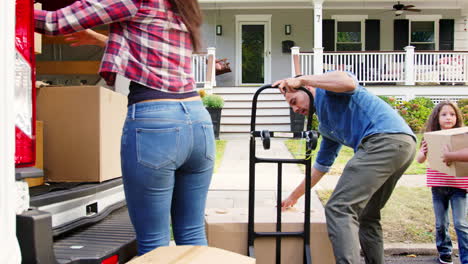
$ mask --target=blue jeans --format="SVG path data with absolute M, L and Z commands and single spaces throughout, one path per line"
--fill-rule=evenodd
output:
M 212 175 L 215 156 L 215 142 L 212 124 L 210 116 L 200 101 L 160 101 L 139 103 L 129 106 L 121 141 L 121 159 L 124 188 L 130 217 L 136 233 L 139 256 L 160 246 L 168 246 L 170 239 L 170 223 L 171 221 L 176 245 L 207 245 L 204 221 L 205 202 Z
M 454 227 L 457 235 L 460 259 L 462 264 L 468 264 L 468 229 L 466 199 L 467 195 L 466 190 L 452 187 L 432 187 L 432 193 L 434 210 L 436 221 L 436 243 L 439 254 L 444 255 L 452 255 L 452 242 L 448 231 L 449 223 L 449 218 L 448 214 L 449 210 L 449 203 L 452 208 Z

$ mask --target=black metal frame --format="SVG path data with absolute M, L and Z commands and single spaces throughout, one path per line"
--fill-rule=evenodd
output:
M 259 131 L 255 131 L 257 104 L 259 94 L 266 89 L 279 89 L 268 84 L 259 88 L 254 95 L 252 104 L 250 148 L 249 171 L 249 198 L 248 221 L 248 250 L 247 254 L 252 257 L 255 257 L 254 246 L 254 239 L 262 237 L 276 237 L 276 264 L 281 264 L 281 237 L 302 237 L 304 241 L 304 263 L 311 264 L 310 239 L 310 213 L 311 159 L 311 151 L 316 148 L 318 136 L 317 132 L 311 130 L 312 124 L 312 116 L 315 112 L 314 99 L 310 91 L 302 87 L 299 89 L 305 92 L 309 96 L 310 101 L 306 131 L 292 132 L 290 138 L 302 138 L 306 139 L 305 159 L 280 159 L 262 158 L 256 157 L 256 149 L 255 139 L 261 137 L 264 149 L 269 149 L 270 145 L 270 138 L 277 137 L 277 138 L 284 137 L 288 138 L 288 136 L 284 136 L 285 132 L 271 132 L 267 130 Z M 282 164 L 288 164 L 286 163 L 305 164 L 306 177 L 304 219 L 304 232 L 281 232 L 281 224 L 282 178 Z M 258 163 L 274 163 L 278 164 L 277 198 L 277 215 L 276 232 L 255 232 L 254 228 L 255 184 L 255 165 Z

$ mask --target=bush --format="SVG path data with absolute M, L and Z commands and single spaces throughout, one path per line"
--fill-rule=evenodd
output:
M 457 104 L 461 111 L 463 116 L 465 126 L 468 126 L 468 99 L 460 99 Z
M 221 96 L 214 94 L 208 94 L 202 97 L 202 99 L 203 103 L 206 108 L 223 108 L 224 104 L 224 100 Z
M 414 132 L 420 132 L 424 127 L 426 121 L 431 113 L 431 112 L 434 107 L 434 103 L 430 99 L 423 97 L 417 97 L 409 101 L 405 101 L 395 107 L 399 113 Z
M 396 108 L 396 107 L 398 104 L 395 98 L 394 97 L 382 96 L 377 96 L 391 106 L 392 108 Z

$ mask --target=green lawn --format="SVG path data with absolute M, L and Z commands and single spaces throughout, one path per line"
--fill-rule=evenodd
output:
M 344 167 L 349 159 L 353 156 L 354 152 L 351 148 L 344 146 L 341 150 L 330 171 L 328 174 L 335 175 L 340 175 Z M 299 140 L 289 139 L 285 143 L 290 152 L 297 158 L 303 158 L 304 156 L 305 144 L 304 140 Z M 415 175 L 425 174 L 425 164 L 419 164 L 414 160 L 410 166 L 404 174 Z M 319 138 L 317 149 L 313 153 L 312 161 L 315 161 L 315 156 L 320 146 L 321 138 Z M 422 135 L 418 134 L 417 136 L 418 140 L 417 145 L 419 147 Z M 305 167 L 299 166 L 303 169 Z
M 215 160 L 214 173 L 216 173 L 216 172 L 219 167 L 224 154 L 225 149 L 226 145 L 226 141 L 224 140 L 216 140 L 216 156 Z
M 382 211 L 381 220 L 384 236 L 385 243 L 433 243 L 435 240 L 435 221 L 432 204 L 432 197 L 430 188 L 424 187 L 408 187 L 400 186 L 395 189 L 390 199 Z M 333 190 L 318 190 L 317 193 L 321 202 L 325 205 Z M 456 240 L 456 235 L 453 226 L 454 225 L 451 217 L 449 230 L 452 240 Z

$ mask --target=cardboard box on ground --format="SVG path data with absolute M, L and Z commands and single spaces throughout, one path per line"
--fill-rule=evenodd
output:
M 454 162 L 449 166 L 442 162 L 443 146 L 448 145 L 451 151 L 456 151 L 464 148 L 468 148 L 468 127 L 460 127 L 462 128 L 457 128 L 424 133 L 424 137 L 427 143 L 428 147 L 427 161 L 428 161 L 430 168 L 434 169 L 446 174 L 458 177 L 468 177 L 468 162 Z
M 121 176 L 120 159 L 120 139 L 127 110 L 127 100 L 125 96 L 102 87 L 96 86 L 63 86 L 61 87 L 46 87 L 38 89 L 37 106 L 37 119 L 43 121 L 44 129 L 44 171 L 47 181 L 54 182 L 100 182 Z
M 248 210 L 243 208 L 232 208 L 226 209 L 207 209 L 205 219 L 206 229 L 209 246 L 220 248 L 241 254 L 247 255 L 247 250 Z M 329 264 L 336 263 L 328 235 L 323 207 L 312 205 L 310 228 L 310 243 L 312 263 Z M 303 238 L 282 238 L 281 245 L 281 263 L 296 264 L 303 263 Z M 255 241 L 255 257 L 258 264 L 268 264 L 275 263 L 276 253 L 276 238 L 257 238 Z M 276 208 L 274 206 L 266 208 L 255 208 L 255 232 L 261 232 L 276 231 Z M 304 216 L 303 209 L 293 208 L 282 213 L 282 232 L 293 232 L 302 231 L 304 227 Z
M 256 263 L 255 259 L 221 249 L 204 246 L 171 246 L 167 247 L 160 247 L 154 250 L 134 259 L 126 264 L 153 264 L 155 263 L 162 264 L 220 264 L 218 263 L 227 264 L 254 264 Z

